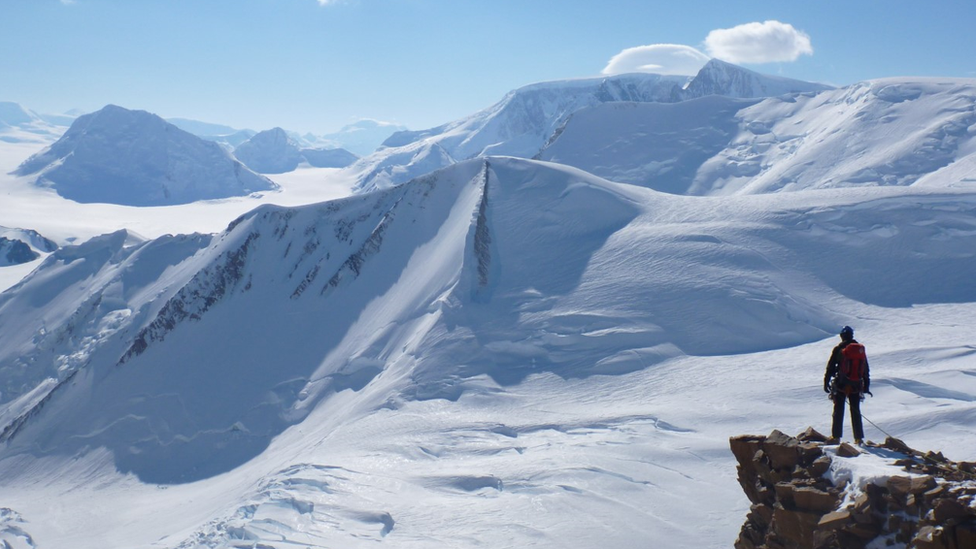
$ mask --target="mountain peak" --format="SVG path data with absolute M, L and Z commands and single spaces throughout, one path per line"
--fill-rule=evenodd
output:
M 131 110 L 115 105 L 108 105 L 99 111 L 79 117 L 58 141 L 22 163 L 15 173 L 20 176 L 38 174 L 36 184 L 50 187 L 66 198 L 84 203 L 99 202 L 138 206 L 181 204 L 201 200 L 247 195 L 252 192 L 277 189 L 273 182 L 248 170 L 215 143 L 205 141 L 172 125 L 156 115 L 145 111 Z
M 710 59 L 682 91 L 686 99 L 708 95 L 721 95 L 736 98 L 753 98 L 777 96 L 792 93 L 816 92 L 833 89 L 831 86 L 799 80 L 762 74 L 718 59 Z

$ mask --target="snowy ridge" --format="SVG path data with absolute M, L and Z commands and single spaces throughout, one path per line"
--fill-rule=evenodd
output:
M 95 113 L 79 117 L 58 141 L 22 163 L 15 174 L 25 176 L 37 174 L 37 184 L 51 187 L 64 197 L 81 202 L 101 202 L 140 206 L 181 204 L 201 200 L 247 195 L 252 192 L 277 189 L 273 182 L 248 170 L 215 143 L 205 141 L 179 129 L 156 116 L 143 111 L 133 111 L 110 105 Z
M 971 129 L 976 121 L 976 83 L 965 79 L 888 79 L 857 84 L 843 89 L 760 100 L 745 100 L 711 96 L 675 104 L 613 103 L 584 108 L 572 116 L 540 154 L 541 159 L 565 163 L 616 181 L 628 182 L 675 194 L 763 193 L 833 187 L 923 184 L 936 187 L 961 185 L 976 177 L 976 146 Z
M 732 192 L 755 193 L 811 188 L 824 188 L 857 185 L 910 185 L 925 179 L 936 185 L 953 185 L 972 175 L 973 133 L 969 130 L 976 121 L 976 81 L 969 79 L 892 79 L 872 81 L 812 96 L 799 96 L 793 101 L 772 99 L 740 112 L 743 128 L 727 148 L 703 166 L 693 192 Z M 968 168 L 944 178 L 939 173 L 957 163 L 970 164 Z M 737 166 L 738 173 L 729 173 L 723 166 Z
M 816 93 L 834 88 L 830 86 L 769 75 L 763 75 L 723 61 L 712 59 L 707 63 L 682 91 L 685 99 L 716 95 L 738 98 L 752 98 L 773 97 L 791 94 L 806 93 Z
M 0 344 L 4 345 L 0 357 L 0 428 L 7 439 L 22 422 L 18 419 L 31 412 L 58 386 L 88 364 L 90 357 L 105 345 L 112 345 L 113 337 L 124 336 L 129 327 L 149 315 L 158 306 L 157 297 L 166 294 L 170 279 L 161 283 L 158 279 L 175 264 L 191 256 L 209 241 L 209 237 L 199 236 L 162 238 L 151 242 L 140 242 L 123 230 L 82 244 L 59 249 L 46 258 L 37 270 L 9 291 L 0 295 Z
M 817 92 L 831 88 L 823 85 L 762 75 L 733 65 L 712 60 L 694 78 L 648 74 L 629 74 L 600 78 L 558 81 L 533 84 L 512 91 L 498 103 L 468 117 L 429 130 L 398 132 L 384 142 L 385 147 L 353 167 L 361 173 L 361 189 L 371 189 L 399 183 L 420 175 L 414 170 L 406 170 L 391 177 L 388 165 L 416 164 L 410 155 L 419 153 L 427 157 L 427 147 L 435 144 L 447 153 L 439 157 L 442 167 L 454 159 L 460 160 L 489 155 L 507 155 L 525 158 L 533 158 L 576 111 L 604 103 L 621 102 L 675 103 L 709 95 L 754 98 L 793 93 Z M 386 177 L 376 177 L 377 165 Z

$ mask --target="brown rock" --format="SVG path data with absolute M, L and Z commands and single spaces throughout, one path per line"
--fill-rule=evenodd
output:
M 799 462 L 799 451 L 798 447 L 799 443 L 796 438 L 787 435 L 775 429 L 766 439 L 763 444 L 763 450 L 770 458 L 771 464 L 774 469 L 788 469 L 791 471 Z
M 955 542 L 958 549 L 976 548 L 976 524 L 972 523 L 958 525 L 954 530 L 955 536 Z
M 812 549 L 813 545 L 814 532 L 821 517 L 820 513 L 811 513 L 797 510 L 791 511 L 777 505 L 774 509 L 773 523 L 771 529 L 779 537 L 788 542 L 787 547 L 804 548 Z
M 740 465 L 745 468 L 751 469 L 753 459 L 757 451 L 761 449 L 763 441 L 766 437 L 755 435 L 743 435 L 730 438 L 730 447 L 733 454 Z
M 767 529 L 773 518 L 773 510 L 770 506 L 759 504 L 751 505 L 749 517 L 753 522 L 765 529 Z
M 925 501 L 930 502 L 944 495 L 946 490 L 944 485 L 939 485 L 934 488 L 928 491 L 923 494 Z
M 792 494 L 796 507 L 803 510 L 818 512 L 822 514 L 832 511 L 837 507 L 838 501 L 837 497 L 825 491 L 822 491 L 815 488 L 805 487 L 795 489 Z
M 823 515 L 818 522 L 817 527 L 826 530 L 834 530 L 839 529 L 851 522 L 851 513 L 846 510 L 839 510 Z
M 821 477 L 829 470 L 831 463 L 831 459 L 827 456 L 822 456 L 813 461 L 813 463 L 806 469 L 810 477 L 817 478 Z
M 850 458 L 851 457 L 855 457 L 861 454 L 861 451 L 856 448 L 848 443 L 842 443 L 839 447 L 836 454 L 840 457 Z
M 779 482 L 774 487 L 777 500 L 782 504 L 786 506 L 794 506 L 794 493 L 796 488 L 792 483 L 786 482 Z
M 797 437 L 799 441 L 806 442 L 815 442 L 822 443 L 828 440 L 826 436 L 820 433 L 811 426 L 802 433 Z
M 892 514 L 888 518 L 888 530 L 892 532 L 896 532 L 900 530 L 905 520 L 899 515 Z
M 936 486 L 936 482 L 934 478 L 930 476 L 913 477 L 899 476 L 893 476 L 888 479 L 886 484 L 888 489 L 894 497 L 903 499 L 909 494 L 923 494 Z
M 823 448 L 822 444 L 811 442 L 801 442 L 798 446 L 800 464 L 807 466 L 817 459 L 823 456 Z
M 958 465 L 959 469 L 967 473 L 976 474 L 976 462 L 960 462 L 956 465 Z
M 892 437 L 887 437 L 884 442 L 882 446 L 886 448 L 890 449 L 906 454 L 910 455 L 914 452 L 909 446 L 899 439 Z
M 941 524 L 951 519 L 966 519 L 972 516 L 976 515 L 976 509 L 964 505 L 956 499 L 947 499 L 938 499 L 933 507 L 934 513 L 934 518 L 936 522 Z
M 944 534 L 941 529 L 931 526 L 923 526 L 918 532 L 912 542 L 914 548 L 919 549 L 948 549 Z
M 876 520 L 867 520 L 863 522 L 857 522 L 847 527 L 843 531 L 849 533 L 864 541 L 872 540 L 882 533 L 883 527 L 883 521 L 879 518 Z

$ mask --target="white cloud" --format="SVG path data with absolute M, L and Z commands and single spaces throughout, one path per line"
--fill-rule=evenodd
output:
M 813 50 L 809 36 L 791 25 L 773 20 L 762 22 L 754 22 L 727 29 L 717 29 L 710 32 L 705 40 L 706 51 L 713 57 L 733 63 L 748 63 L 759 64 L 764 63 L 794 61 L 801 55 L 813 55 Z
M 668 44 L 654 44 L 625 49 L 610 59 L 602 74 L 607 75 L 638 72 L 671 75 L 695 75 L 710 58 L 691 46 Z

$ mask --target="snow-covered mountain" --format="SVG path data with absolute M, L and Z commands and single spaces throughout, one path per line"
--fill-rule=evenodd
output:
M 282 128 L 274 128 L 256 134 L 247 141 L 238 146 L 234 151 L 235 157 L 255 172 L 269 174 L 284 173 L 294 170 L 302 160 L 299 145 L 289 137 Z
M 10 102 L 0 102 L 0 128 L 25 126 L 31 124 L 41 121 L 40 117 L 31 111 L 16 103 Z
M 970 128 L 976 123 L 976 81 L 968 79 L 917 79 L 902 78 L 871 81 L 836 90 L 771 98 L 760 101 L 711 96 L 676 104 L 603 104 L 577 111 L 538 157 L 574 166 L 613 180 L 627 182 L 679 194 L 765 193 L 786 190 L 863 185 L 957 185 L 976 177 L 976 140 Z
M 69 117 L 64 116 L 46 115 L 39 114 L 17 103 L 0 101 L 0 141 L 13 143 L 30 142 L 50 142 L 58 138 L 65 130 L 63 122 L 67 121 Z
M 257 172 L 267 174 L 276 174 L 294 171 L 303 161 L 314 167 L 344 168 L 352 163 L 359 157 L 343 149 L 324 149 L 304 148 L 284 130 L 280 128 L 274 128 L 256 134 L 234 150 L 234 155 L 249 168 Z
M 56 251 L 22 283 L 0 295 L 0 479 L 10 508 L 33 522 L 39 540 L 94 548 L 110 530 L 127 546 L 226 547 L 242 539 L 253 545 L 364 546 L 377 540 L 417 547 L 488 540 L 494 545 L 597 546 L 601 543 L 671 547 L 673 539 L 694 539 L 708 548 L 733 540 L 745 512 L 727 444 L 729 434 L 828 414 L 804 394 L 817 393 L 829 336 L 854 317 L 874 351 L 875 395 L 898 402 L 877 420 L 905 432 L 922 433 L 935 409 L 942 429 L 972 436 L 971 401 L 951 397 L 972 384 L 971 350 L 958 342 L 976 298 L 976 197 L 970 189 L 867 188 L 721 197 L 679 197 L 604 180 L 567 166 L 513 158 L 466 161 L 392 189 L 294 209 L 262 205 L 215 236 L 191 235 L 139 241 L 123 231 Z M 114 496 L 84 520 L 70 513 L 96 488 Z M 158 512 L 113 516 L 142 500 Z M 55 510 L 35 502 L 52 493 L 66 494 Z M 938 367 L 919 372 L 919 352 Z M 705 527 L 688 515 L 713 517 Z M 142 480 L 111 474 L 115 467 Z
M 340 148 L 345 149 L 359 156 L 371 155 L 386 140 L 391 137 L 394 133 L 408 130 L 405 126 L 397 124 L 369 119 L 362 119 L 342 127 L 339 131 L 319 136 L 307 133 L 304 137 L 309 147 L 328 148 Z
M 221 124 L 217 124 L 182 118 L 168 118 L 166 121 L 183 130 L 206 140 L 215 142 L 222 145 L 229 150 L 232 150 L 252 137 L 258 132 L 248 129 L 239 130 L 235 128 Z
M 181 204 L 195 201 L 246 195 L 253 192 L 277 189 L 277 185 L 245 167 L 217 144 L 203 140 L 172 125 L 157 116 L 144 111 L 134 111 L 111 105 L 97 112 L 79 117 L 58 141 L 22 163 L 15 174 L 23 176 L 36 176 L 37 185 L 50 187 L 66 198 L 80 202 L 100 202 L 138 206 L 151 206 Z
M 631 102 L 674 103 L 709 95 L 745 98 L 757 98 L 790 93 L 815 92 L 830 89 L 824 85 L 763 75 L 713 59 L 695 77 L 630 74 L 609 77 L 548 82 L 526 86 L 513 91 L 496 104 L 468 117 L 429 130 L 397 132 L 383 143 L 385 148 L 365 158 L 354 167 L 361 173 L 362 189 L 378 188 L 402 182 L 422 174 L 410 169 L 398 170 L 399 176 L 390 177 L 391 156 L 400 158 L 399 165 L 418 164 L 419 160 L 401 160 L 411 151 L 429 157 L 429 148 L 434 145 L 446 152 L 440 157 L 446 162 L 488 155 L 508 155 L 526 158 L 535 157 L 574 113 L 582 109 L 607 103 Z
M 56 243 L 42 236 L 34 230 L 13 229 L 0 226 L 0 267 L 23 264 L 37 259 L 41 253 L 49 253 L 55 251 L 58 247 Z

